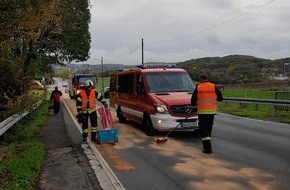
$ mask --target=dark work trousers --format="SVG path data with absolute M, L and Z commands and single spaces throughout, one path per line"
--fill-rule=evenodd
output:
M 56 114 L 58 114 L 60 109 L 60 102 L 53 102 L 54 112 Z
M 202 142 L 203 144 L 203 148 L 206 150 L 211 150 L 211 135 L 213 126 L 214 116 L 216 115 L 212 114 L 199 114 L 198 117 L 198 121 L 199 129 L 201 137 Z
M 90 117 L 91 129 L 91 139 L 96 139 L 97 127 L 97 114 L 95 110 L 94 112 L 85 114 L 83 113 L 84 118 L 85 118 L 82 122 L 82 130 L 83 138 L 87 138 L 88 136 L 88 120 Z

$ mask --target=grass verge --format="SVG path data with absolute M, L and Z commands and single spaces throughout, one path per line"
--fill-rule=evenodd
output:
M 20 122 L 11 128 L 1 137 L 2 147 L 0 151 L 4 153 L 0 165 L 0 190 L 24 190 L 35 189 L 34 185 L 37 180 L 45 154 L 45 149 L 43 141 L 41 140 L 40 133 L 47 121 L 48 116 L 47 113 L 48 101 L 44 101 L 42 105 L 31 113 L 27 117 L 23 118 Z
M 274 106 L 268 105 L 264 105 L 246 104 L 242 105 L 238 103 L 220 102 L 222 103 L 218 103 L 218 108 L 221 112 L 229 114 L 238 116 L 258 119 L 284 123 L 290 123 L 290 111 L 286 111 L 278 110 L 280 111 L 275 111 Z M 268 99 L 275 99 L 275 91 L 263 90 L 248 89 L 244 90 L 238 89 L 230 89 L 222 91 L 224 97 L 234 97 L 247 98 Z

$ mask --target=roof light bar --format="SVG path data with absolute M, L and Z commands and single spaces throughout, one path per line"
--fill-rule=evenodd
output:
M 176 68 L 176 64 L 148 64 L 146 65 L 138 65 L 137 67 L 142 69 L 151 68 Z

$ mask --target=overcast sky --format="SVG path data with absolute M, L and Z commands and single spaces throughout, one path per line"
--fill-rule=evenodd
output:
M 144 39 L 144 62 L 180 62 L 197 58 L 216 56 L 224 56 L 236 54 L 249 55 L 262 58 L 273 59 L 290 57 L 290 0 L 91 0 L 91 17 L 90 30 L 92 43 L 91 44 L 90 58 L 86 63 L 93 64 L 99 64 L 102 56 L 104 60 L 104 64 L 108 63 L 132 65 L 142 64 L 142 46 L 141 40 Z

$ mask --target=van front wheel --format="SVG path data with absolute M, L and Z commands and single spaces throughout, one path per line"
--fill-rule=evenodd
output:
M 149 116 L 146 116 L 146 117 L 143 122 L 143 127 L 146 135 L 151 136 L 155 135 L 156 133 L 156 131 L 153 127 L 152 122 Z

